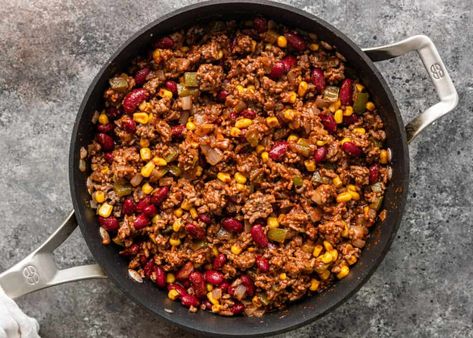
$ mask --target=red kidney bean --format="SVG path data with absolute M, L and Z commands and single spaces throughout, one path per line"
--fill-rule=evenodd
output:
M 202 303 L 204 306 L 204 310 L 211 310 L 212 306 L 213 305 L 209 302 L 211 301 L 209 301 L 205 299 L 205 301 L 204 299 Z
M 219 285 L 219 288 L 223 291 L 221 292 L 226 292 L 228 288 L 231 285 L 227 282 L 225 281 Z
M 344 116 L 343 119 L 343 124 L 346 126 L 348 126 L 357 122 L 358 120 L 358 115 L 354 114 L 353 114 L 349 116 Z
M 171 136 L 174 137 L 178 137 L 182 136 L 186 128 L 185 125 L 176 125 L 178 126 L 173 126 L 171 129 Z
M 187 294 L 181 297 L 181 304 L 186 307 L 189 308 L 192 306 L 194 307 L 198 307 L 200 303 L 197 297 L 196 297 L 193 295 Z
M 287 32 L 286 31 L 285 36 L 289 45 L 293 48 L 298 51 L 304 51 L 306 48 L 306 44 L 302 37 L 300 37 L 297 33 L 293 32 Z
M 124 256 L 134 256 L 138 253 L 139 249 L 139 245 L 137 244 L 132 244 L 131 246 L 126 248 L 118 253 L 121 255 Z
M 213 285 L 220 285 L 224 280 L 224 275 L 221 273 L 217 271 L 213 270 L 207 270 L 204 274 L 205 281 Z
M 206 224 L 211 224 L 211 217 L 207 214 L 206 214 L 203 213 L 198 215 L 198 219 Z
M 231 312 L 235 315 L 241 314 L 245 310 L 245 306 L 241 303 L 235 303 L 230 309 Z
M 151 204 L 151 198 L 148 196 L 146 196 L 137 203 L 135 208 L 138 213 L 143 213 L 146 207 Z
M 219 270 L 222 269 L 227 260 L 225 255 L 221 253 L 220 253 L 214 258 L 213 263 L 213 267 L 215 270 Z
M 342 145 L 342 149 L 348 154 L 352 156 L 357 157 L 361 155 L 362 151 L 361 149 L 352 142 L 346 142 Z
M 289 55 L 285 57 L 284 57 L 281 62 L 283 63 L 285 67 L 285 71 L 288 72 L 290 71 L 293 66 L 297 63 L 297 59 L 295 56 Z
M 150 70 L 148 67 L 144 67 L 136 72 L 135 77 L 134 75 L 135 82 L 137 85 L 141 85 L 145 83 L 146 82 L 146 78 L 150 72 Z
M 119 222 L 117 218 L 113 216 L 106 218 L 99 216 L 98 219 L 99 223 L 105 230 L 110 231 L 114 231 L 118 230 L 119 226 Z
M 179 297 L 181 297 L 188 294 L 185 288 L 181 285 L 177 283 L 171 283 L 173 284 L 168 284 L 167 288 L 169 292 L 171 290 L 175 290 L 179 293 Z
M 118 117 L 121 113 L 116 107 L 112 106 L 106 108 L 106 112 L 108 117 L 113 118 L 113 119 Z
M 318 147 L 314 154 L 314 159 L 316 163 L 319 163 L 325 160 L 327 153 L 327 149 L 324 147 Z
M 130 215 L 135 212 L 136 208 L 136 206 L 133 200 L 133 198 L 129 197 L 125 199 L 122 206 L 122 212 L 126 215 Z
M 342 105 L 352 105 L 353 103 L 353 80 L 348 78 L 347 78 L 345 79 L 344 79 L 340 88 L 339 96 Z
M 369 169 L 369 182 L 370 184 L 374 184 L 374 183 L 378 182 L 379 176 L 379 167 L 377 164 L 373 164 Z
M 257 268 L 262 272 L 265 272 L 269 271 L 270 265 L 269 267 L 269 262 L 265 258 L 261 256 L 257 256 L 255 261 L 256 263 Z
M 157 266 L 156 265 L 154 269 L 155 277 L 155 281 L 156 285 L 160 288 L 165 288 L 166 286 L 166 274 L 162 267 Z
M 284 74 L 286 70 L 286 67 L 284 63 L 280 61 L 278 61 L 273 65 L 269 75 L 273 80 L 276 80 L 282 77 Z
M 112 138 L 108 135 L 104 133 L 98 133 L 97 136 L 97 140 L 98 142 L 101 146 L 104 151 L 109 151 L 113 150 L 114 146 L 114 142 Z
M 256 244 L 261 247 L 267 247 L 268 245 L 268 240 L 266 235 L 261 224 L 257 224 L 252 227 L 250 232 L 253 239 Z
M 198 297 L 202 297 L 206 295 L 206 288 L 204 278 L 202 274 L 200 272 L 194 271 L 189 276 L 189 280 L 192 285 L 193 288 L 195 293 Z
M 204 240 L 206 236 L 206 230 L 201 227 L 195 224 L 191 223 L 190 223 L 185 226 L 186 233 L 187 231 L 193 238 L 201 240 Z
M 194 271 L 194 267 L 192 262 L 189 261 L 184 264 L 184 265 L 176 274 L 176 279 L 179 280 L 184 280 L 188 279 L 190 274 Z
M 126 95 L 124 99 L 122 104 L 124 109 L 127 114 L 133 113 L 141 103 L 149 97 L 149 93 L 146 89 L 142 88 L 136 88 Z
M 147 263 L 147 257 L 145 255 L 141 255 L 140 257 L 139 255 L 140 264 L 143 265 Z
M 229 287 L 228 285 L 227 292 L 228 294 L 233 297 L 234 295 L 235 289 L 236 288 L 230 285 Z
M 233 110 L 230 114 L 229 118 L 232 120 L 236 120 L 237 118 L 240 114 L 238 112 L 234 111 Z M 243 136 L 243 141 L 240 142 L 245 142 L 246 140 Z
M 168 186 L 164 186 L 166 187 L 162 187 L 155 191 L 151 197 L 151 203 L 156 204 L 161 204 L 167 197 L 169 193 L 169 189 L 170 190 Z
M 233 218 L 227 218 L 222 221 L 222 226 L 223 226 L 225 230 L 236 233 L 242 232 L 244 227 L 242 223 L 239 221 Z
M 323 70 L 320 68 L 314 68 L 311 73 L 311 80 L 314 85 L 314 86 L 318 93 L 322 93 L 325 88 L 326 84 Z
M 149 224 L 149 219 L 143 214 L 141 214 L 137 216 L 134 222 L 134 226 L 136 230 L 139 230 L 145 227 Z
M 217 100 L 221 102 L 225 102 L 227 95 L 228 97 L 228 92 L 225 90 L 221 90 L 217 95 Z
M 251 297 L 254 295 L 255 289 L 253 282 L 249 276 L 247 275 L 241 275 L 240 278 L 242 282 L 242 283 L 246 288 L 246 294 Z
M 191 285 L 189 280 L 185 280 L 180 282 L 182 284 L 184 288 L 188 289 Z
M 104 153 L 104 158 L 107 163 L 111 164 L 113 162 L 114 156 L 112 152 L 106 152 L 108 153 Z
M 253 119 L 256 117 L 256 112 L 254 110 L 250 109 L 246 109 L 244 110 L 239 114 L 242 116 L 246 118 Z
M 154 263 L 154 259 L 150 259 L 145 265 L 143 268 L 143 273 L 144 271 L 145 276 L 149 278 L 151 275 L 154 269 L 155 264 Z
M 122 120 L 122 124 L 121 125 L 124 130 L 129 133 L 134 134 L 136 131 L 136 122 L 132 119 L 128 117 L 127 117 Z
M 258 33 L 262 33 L 266 32 L 268 27 L 266 19 L 261 17 L 257 17 L 255 18 L 254 19 L 254 27 Z
M 335 121 L 333 116 L 329 114 L 321 114 L 319 115 L 321 122 L 327 131 L 332 134 L 336 132 L 337 128 L 337 125 Z
M 174 41 L 171 37 L 167 36 L 165 37 L 163 37 L 157 41 L 156 46 L 158 48 L 165 49 L 169 49 L 173 47 L 174 45 Z
M 269 152 L 269 156 L 273 161 L 281 160 L 286 153 L 288 148 L 288 142 L 284 141 L 279 141 L 281 142 L 276 142 Z
M 104 125 L 100 124 L 97 126 L 97 130 L 101 133 L 107 133 L 111 132 L 114 128 L 112 124 L 110 123 L 108 123 Z
M 151 204 L 144 208 L 143 212 L 147 217 L 152 218 L 157 213 L 157 209 L 156 209 L 155 205 Z
M 178 88 L 176 82 L 172 81 L 173 80 L 169 80 L 165 82 L 165 87 L 175 95 L 179 94 L 178 93 Z

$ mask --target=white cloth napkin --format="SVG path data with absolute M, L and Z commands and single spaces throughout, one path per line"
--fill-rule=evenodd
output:
M 13 300 L 5 294 L 0 286 L 0 338 L 38 338 L 40 337 L 38 333 L 39 329 L 39 325 L 37 321 L 23 313 L 23 312 Z

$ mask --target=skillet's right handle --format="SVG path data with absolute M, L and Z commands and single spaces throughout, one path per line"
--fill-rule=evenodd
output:
M 439 95 L 440 101 L 415 118 L 406 125 L 407 139 L 409 144 L 422 130 L 433 122 L 452 110 L 457 106 L 459 98 L 457 92 L 441 58 L 435 46 L 428 36 L 422 35 L 416 35 L 396 43 L 388 45 L 363 49 L 373 61 L 380 61 L 390 59 L 404 54 L 411 51 L 417 51 Z

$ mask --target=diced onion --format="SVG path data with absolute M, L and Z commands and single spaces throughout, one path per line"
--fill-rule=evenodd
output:
M 241 284 L 235 288 L 234 294 L 235 298 L 237 298 L 239 300 L 243 299 L 245 295 L 247 290 L 245 286 Z
M 192 108 L 192 97 L 190 96 L 185 96 L 180 98 L 183 111 L 184 110 L 191 110 Z
M 219 300 L 222 296 L 222 290 L 219 288 L 215 288 L 217 289 L 212 290 L 212 297 L 217 300 Z
M 130 181 L 131 185 L 135 187 L 139 185 L 142 181 L 143 180 L 143 176 L 139 173 L 137 173 Z
M 223 158 L 223 153 L 218 149 L 213 149 L 206 145 L 202 145 L 201 148 L 202 152 L 205 156 L 208 163 L 212 165 L 215 165 L 220 162 Z

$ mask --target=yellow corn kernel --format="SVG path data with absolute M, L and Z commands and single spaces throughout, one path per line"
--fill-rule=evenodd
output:
M 153 216 L 152 221 L 153 224 L 156 224 L 159 219 L 160 221 L 161 217 L 161 216 L 157 214 L 158 215 Z
M 342 266 L 340 271 L 337 275 L 338 280 L 339 279 L 342 279 L 346 277 L 349 273 L 350 271 L 349 267 L 344 265 L 345 266 Z
M 356 191 L 349 190 L 348 192 L 350 193 L 352 199 L 356 201 L 360 200 L 360 196 L 358 192 Z
M 206 283 L 206 288 L 208 292 L 212 291 L 213 289 L 213 288 L 212 284 L 208 283 Z
M 247 178 L 242 174 L 240 172 L 236 172 L 238 173 L 235 173 L 234 177 L 237 183 L 244 184 L 247 182 Z
M 146 184 L 143 184 L 142 188 L 142 192 L 145 194 L 149 194 L 153 191 L 153 187 L 148 183 L 144 183 Z
M 303 162 L 305 163 L 304 164 L 306 168 L 309 172 L 314 172 L 316 168 L 316 165 L 314 160 L 307 160 Z
M 247 118 L 243 118 L 236 121 L 235 126 L 236 128 L 243 129 L 249 127 L 253 122 L 253 120 Z
M 272 116 L 271 117 L 267 117 L 266 120 L 267 125 L 273 128 L 277 127 L 279 126 L 279 122 L 277 118 L 278 117 Z
M 363 128 L 354 128 L 353 131 L 355 134 L 360 135 L 364 135 L 366 134 L 366 130 Z
M 104 174 L 108 174 L 110 169 L 108 168 L 110 167 L 106 166 L 102 168 L 101 172 Z
M 113 210 L 113 206 L 107 203 L 103 203 L 98 210 L 98 213 L 101 217 L 108 218 L 111 214 Z
M 236 186 L 238 191 L 242 191 L 246 189 L 246 185 L 239 183 L 237 183 Z
M 269 159 L 269 153 L 265 151 L 266 152 L 261 153 L 261 157 L 263 161 L 263 162 L 267 162 Z
M 352 140 L 350 138 L 347 137 L 343 138 L 340 142 L 341 146 L 342 145 L 347 142 L 351 142 Z
M 173 231 L 175 232 L 179 232 L 180 228 L 181 230 L 182 224 L 181 222 L 180 219 L 177 219 L 173 222 L 172 227 Z
M 142 139 L 144 138 L 140 139 L 140 147 L 144 148 L 149 147 L 150 144 L 148 139 Z
M 165 98 L 172 99 L 173 95 L 174 94 L 170 91 L 166 89 L 162 88 L 161 88 L 158 93 L 159 96 L 163 98 Z
M 220 172 L 217 174 L 217 178 L 221 181 L 225 183 L 229 183 L 231 180 L 231 176 L 227 173 Z
M 214 305 L 219 305 L 218 299 L 215 299 L 212 294 L 212 292 L 208 292 L 207 295 L 208 300 Z
M 199 143 L 197 142 L 194 142 L 190 143 L 191 147 L 195 149 L 197 149 L 199 147 Z
M 216 247 L 212 247 L 212 254 L 215 256 L 217 256 L 219 253 L 218 249 Z
M 159 49 L 158 48 L 154 50 L 152 54 L 153 59 L 156 64 L 159 64 L 161 60 L 161 54 Z
M 189 51 L 189 47 L 187 46 L 182 46 L 180 49 L 181 51 L 185 53 L 185 52 Z
M 256 150 L 256 151 L 258 154 L 264 151 L 265 149 L 266 148 L 262 145 L 257 145 Z
M 287 278 L 287 277 L 286 273 L 282 273 L 279 275 L 279 279 L 282 280 L 286 280 Z
M 329 110 L 333 113 L 335 113 L 336 110 L 340 108 L 341 104 L 341 102 L 342 101 L 338 100 L 337 101 L 333 103 L 329 106 Z
M 168 298 L 174 301 L 175 300 L 177 299 L 180 294 L 177 290 L 173 289 L 171 289 L 168 293 Z
M 192 121 L 188 121 L 186 124 L 186 129 L 192 131 L 194 131 L 196 128 L 196 126 Z
M 174 210 L 174 215 L 177 217 L 182 217 L 183 213 L 183 210 L 181 208 L 177 208 L 179 209 Z
M 150 176 L 155 167 L 155 165 L 152 160 L 145 165 L 142 167 L 140 172 L 142 176 L 147 178 L 148 177 Z
M 214 313 L 218 313 L 221 309 L 221 305 L 219 304 L 215 304 L 217 305 L 212 305 L 211 310 Z
M 238 137 L 240 136 L 242 132 L 240 131 L 242 130 L 236 127 L 232 127 L 230 130 L 230 135 L 233 137 Z
M 326 264 L 328 264 L 332 262 L 333 260 L 333 256 L 329 253 L 331 252 L 325 252 L 324 254 L 320 256 L 321 261 Z
M 326 241 L 323 241 L 323 245 L 326 251 L 334 250 L 333 249 L 333 247 L 330 242 Z
M 352 255 L 353 256 L 349 256 L 347 260 L 346 258 L 347 263 L 350 265 L 352 265 L 356 263 L 357 261 L 357 260 L 356 256 Z
M 373 111 L 375 108 L 375 106 L 373 102 L 370 101 L 366 103 L 366 109 L 369 111 Z
M 277 228 L 279 226 L 279 222 L 277 217 L 268 217 L 267 220 L 267 224 L 269 228 Z
M 105 125 L 109 123 L 109 120 L 107 115 L 103 113 L 101 113 L 98 118 L 98 122 L 103 125 Z
M 343 113 L 344 116 L 351 116 L 353 113 L 353 107 L 351 106 L 347 106 L 345 109 L 345 111 Z
M 308 83 L 306 81 L 302 81 L 299 83 L 298 90 L 298 94 L 301 98 L 302 97 L 306 94 L 308 87 Z
M 343 184 L 339 176 L 335 176 L 337 177 L 333 178 L 333 180 L 332 180 L 335 187 L 337 187 L 337 188 L 342 186 Z
M 147 113 L 143 112 L 138 112 L 140 113 L 134 113 L 133 116 L 133 120 L 139 123 L 143 124 L 147 124 L 149 120 L 149 115 Z
M 256 251 L 256 248 L 254 247 L 250 247 L 246 250 L 249 252 L 253 252 Z
M 323 271 L 319 273 L 320 278 L 323 280 L 327 280 L 330 276 L 330 271 L 328 270 L 323 270 Z
M 355 191 L 355 192 L 357 191 L 357 187 L 355 185 L 349 184 L 348 186 L 347 184 L 347 189 L 350 191 Z
M 237 85 L 236 88 L 238 92 L 239 93 L 243 93 L 245 89 L 242 85 Z
M 363 209 L 363 214 L 365 218 L 369 218 L 369 213 L 370 209 L 369 206 L 364 206 Z
M 318 287 L 319 289 L 320 282 L 318 280 L 314 279 L 312 279 L 310 283 L 310 291 L 317 291 Z
M 297 135 L 293 134 L 291 134 L 287 139 L 288 142 L 295 142 L 299 139 Z
M 379 160 L 380 163 L 383 164 L 387 164 L 389 160 L 388 157 L 389 157 L 388 152 L 388 151 L 384 149 L 380 151 Z
M 149 161 L 151 158 L 151 150 L 149 148 L 145 147 L 140 149 L 140 155 L 141 159 L 145 161 Z
M 184 200 L 181 204 L 181 208 L 184 210 L 188 211 L 192 208 L 192 204 L 187 200 Z
M 152 160 L 153 163 L 158 166 L 166 166 L 168 164 L 166 160 L 160 157 L 154 157 Z
M 280 48 L 284 48 L 287 47 L 287 41 L 286 37 L 281 35 L 277 39 L 277 44 Z
M 197 166 L 196 169 L 196 173 L 195 171 L 196 176 L 200 177 L 201 176 L 203 172 L 203 168 L 201 166 Z
M 231 252 L 235 255 L 239 255 L 242 251 L 241 247 L 235 244 L 231 246 Z
M 105 193 L 102 191 L 95 191 L 93 195 L 93 199 L 98 203 L 103 203 L 105 200 Z
M 316 145 L 319 146 L 324 146 L 327 142 L 326 141 L 318 140 L 317 142 L 316 140 Z
M 222 50 L 219 50 L 217 56 L 217 60 L 223 59 L 222 58 L 224 54 Z
M 256 89 L 254 85 L 250 85 L 245 88 L 252 93 L 254 93 Z
M 153 106 L 150 102 L 144 101 L 139 105 L 139 110 L 143 112 L 147 112 L 148 113 L 152 111 Z
M 323 246 L 319 244 L 317 244 L 314 248 L 313 252 L 313 256 L 316 257 L 320 256 L 321 253 L 323 249 Z
M 341 124 L 343 121 L 343 110 L 339 109 L 334 113 L 334 119 L 337 124 Z
M 195 219 L 198 217 L 198 213 L 196 209 L 195 208 L 191 208 L 190 211 L 189 211 L 192 218 Z
M 364 89 L 365 88 L 362 84 L 358 83 L 355 85 L 355 88 L 357 92 L 362 92 Z
M 313 43 L 309 45 L 309 49 L 312 51 L 317 51 L 319 49 L 319 45 L 317 43 Z
M 171 237 L 169 241 L 170 245 L 173 246 L 179 246 L 181 244 L 181 240 L 179 238 L 175 238 Z
M 166 277 L 166 281 L 169 285 L 170 284 L 175 282 L 175 275 L 172 273 L 167 273 Z
M 294 120 L 296 114 L 294 110 L 292 109 L 286 109 L 283 113 L 283 115 L 286 120 L 290 121 Z
M 336 198 L 336 200 L 338 203 L 347 202 L 351 200 L 352 198 L 352 196 L 350 192 L 343 192 L 339 194 L 338 194 Z
M 290 91 L 292 92 L 289 92 L 288 98 L 288 102 L 291 103 L 295 103 L 297 99 L 297 95 L 294 91 Z
M 330 249 L 329 253 L 332 257 L 333 261 L 336 261 L 338 257 L 338 251 L 335 249 L 331 250 Z

